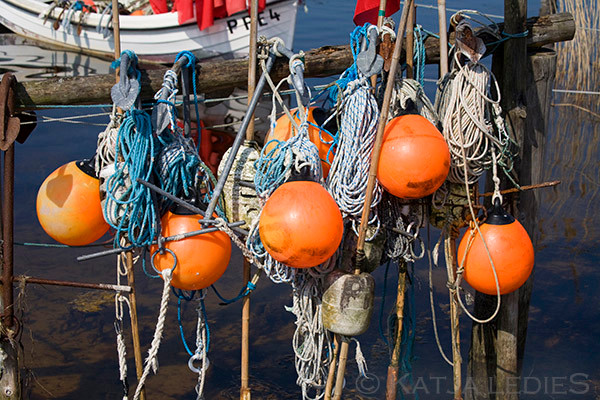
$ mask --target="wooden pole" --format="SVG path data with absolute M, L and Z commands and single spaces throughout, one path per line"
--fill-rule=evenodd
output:
M 47 105 L 100 104 L 110 102 L 110 90 L 114 83 L 114 74 L 81 77 L 56 78 L 18 82 L 15 88 L 17 110 L 30 109 Z M 226 61 L 204 62 L 197 74 L 197 86 L 208 94 L 222 90 L 245 86 L 247 82 L 248 60 L 235 59 Z M 575 32 L 575 24 L 572 14 L 562 13 L 528 19 L 527 27 L 528 31 L 527 44 L 530 49 L 537 48 L 548 44 L 572 39 Z M 341 73 L 352 64 L 353 60 L 349 45 L 343 46 L 327 46 L 305 52 L 305 77 L 323 77 Z M 145 70 L 142 76 L 140 97 L 142 101 L 153 99 L 154 94 L 161 89 L 165 73 L 168 68 Z M 431 36 L 425 40 L 426 64 L 439 63 L 439 40 Z M 281 80 L 289 75 L 288 62 L 283 60 L 277 60 L 270 74 L 273 80 Z M 483 38 L 487 45 L 496 40 L 489 35 Z M 497 26 L 502 30 L 503 24 Z M 402 53 L 400 60 L 405 59 Z
M 131 251 L 126 251 L 125 256 L 128 284 L 131 289 L 129 293 L 129 299 L 131 307 L 131 313 L 132 339 L 134 350 L 134 357 L 136 369 L 136 375 L 139 382 L 143 373 L 143 361 L 141 353 L 141 347 L 139 333 L 139 327 L 137 313 L 137 302 L 135 292 L 135 278 L 133 266 L 133 256 Z M 118 0 L 112 0 L 112 17 L 113 31 L 114 53 L 115 60 L 119 58 L 121 53 L 120 32 L 119 9 Z M 145 388 L 142 388 L 140 395 L 141 400 L 145 400 Z M 115 70 L 115 79 L 118 84 L 119 81 L 119 69 Z M 119 108 L 117 112 L 123 112 Z
M 413 6 L 410 8 L 408 16 L 408 21 L 406 39 L 406 62 L 407 66 L 406 75 L 407 78 L 413 79 L 415 75 L 414 70 L 414 28 L 416 21 L 416 4 L 413 3 Z
M 450 303 L 450 316 L 451 326 L 452 348 L 453 370 L 453 381 L 454 399 L 458 400 L 462 399 L 462 379 L 461 374 L 462 360 L 460 348 L 460 334 L 459 315 L 458 292 L 456 288 L 449 287 Z M 444 246 L 446 262 L 448 273 L 448 277 L 451 285 L 455 284 L 457 277 L 457 262 L 454 256 L 456 247 L 456 235 L 450 231 L 444 241 Z
M 251 391 L 249 385 L 249 335 L 250 313 L 250 295 L 246 295 L 242 300 L 242 322 L 241 363 L 241 377 L 240 400 L 251 400 Z M 257 64 L 257 32 L 258 10 L 258 0 L 251 0 L 250 11 L 251 22 L 250 26 L 249 49 L 248 78 L 248 105 L 255 91 Z M 244 258 L 243 269 L 243 284 L 246 285 L 250 280 L 250 262 Z M 254 131 L 255 127 L 253 115 L 248 125 L 246 132 L 246 139 L 250 141 L 254 140 Z
M 388 367 L 387 381 L 386 384 L 386 400 L 395 400 L 397 395 L 398 380 L 401 349 L 401 341 L 403 329 L 403 316 L 405 300 L 405 295 L 407 272 L 407 267 L 405 262 L 401 262 L 399 265 L 399 272 L 397 290 L 396 311 L 397 323 L 395 339 L 390 363 Z
M 448 40 L 447 35 L 446 12 L 446 0 L 438 0 L 438 8 L 439 30 L 439 34 L 440 38 L 439 42 L 440 68 L 440 77 L 442 77 L 449 71 L 448 64 Z
M 402 12 L 390 70 L 380 114 L 376 136 L 372 154 L 370 167 L 365 196 L 365 200 L 361 220 L 357 242 L 357 267 L 353 273 L 360 274 L 360 259 L 364 257 L 364 246 L 370 211 L 376 179 L 376 175 L 383 138 L 383 134 L 387 120 L 392 93 L 396 74 L 400 59 L 403 38 L 407 23 L 408 12 L 413 2 L 412 0 L 405 0 L 404 6 Z M 349 344 L 347 340 L 343 340 L 340 351 L 340 357 L 335 385 L 334 400 L 340 400 L 342 394 L 346 364 L 348 349 Z
M 324 400 L 331 400 L 333 385 L 334 380 L 335 376 L 335 370 L 337 362 L 337 357 L 339 352 L 340 342 L 336 333 L 334 336 L 334 345 L 332 361 L 330 367 L 326 384 L 324 396 Z

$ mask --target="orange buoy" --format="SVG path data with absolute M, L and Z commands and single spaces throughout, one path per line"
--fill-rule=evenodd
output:
M 285 183 L 276 189 L 267 201 L 261 213 L 259 224 L 259 233 L 262 243 L 269 254 L 276 260 L 292 267 L 305 268 L 313 267 L 324 262 L 333 255 L 341 243 L 343 232 L 343 221 L 340 210 L 331 195 L 318 183 L 311 181 L 291 181 Z
M 522 225 L 503 209 L 498 201 L 488 212 L 488 218 L 480 227 L 481 233 L 490 252 L 496 271 L 501 294 L 506 294 L 514 291 L 526 282 L 532 271 L 534 263 L 534 250 L 531 240 Z M 471 235 L 471 230 L 467 230 L 459 245 L 458 252 L 458 262 L 460 266 L 464 256 L 464 268 L 463 279 L 478 291 L 490 295 L 496 295 L 497 291 L 491 264 L 480 235 L 476 230 L 470 247 L 467 251 L 469 239 Z
M 309 140 L 317 146 L 322 168 L 323 178 L 327 177 L 330 167 L 334 157 L 334 151 L 329 151 L 334 138 L 326 131 L 317 127 L 321 125 L 315 120 L 316 114 L 324 113 L 322 109 L 315 107 L 310 107 L 308 113 L 307 120 L 309 123 L 308 132 Z M 287 116 L 285 114 L 277 120 L 275 129 L 267 134 L 264 141 L 266 147 L 264 151 L 266 153 L 275 147 L 275 143 L 268 143 L 272 140 L 287 141 L 292 137 L 292 126 L 291 122 Z M 298 112 L 293 110 L 294 119 L 299 123 L 300 121 Z
M 95 170 L 88 164 L 89 160 L 83 161 L 74 161 L 64 165 L 52 172 L 42 184 L 38 192 L 36 206 L 38 219 L 42 227 L 47 234 L 60 243 L 73 246 L 87 245 L 97 240 L 105 234 L 110 227 L 104 219 L 100 202 L 99 181 L 95 176 Z
M 177 265 L 173 273 L 171 285 L 182 290 L 200 290 L 213 284 L 222 276 L 228 266 L 231 254 L 231 240 L 223 231 L 215 231 L 175 241 L 165 242 L 165 248 L 174 252 L 177 258 Z M 198 222 L 203 216 L 169 211 L 161 218 L 162 234 L 165 237 L 196 231 L 203 228 Z M 154 266 L 160 271 L 166 268 L 172 268 L 174 263 L 173 256 L 167 251 L 163 254 L 157 253 L 153 259 Z M 151 245 L 152 255 L 158 250 L 158 245 Z
M 422 198 L 435 192 L 445 181 L 450 167 L 450 153 L 447 145 L 442 135 L 436 127 L 425 118 L 419 115 L 407 114 L 392 119 L 385 127 L 384 136 L 377 172 L 377 177 L 382 186 L 390 193 L 398 198 L 413 199 Z

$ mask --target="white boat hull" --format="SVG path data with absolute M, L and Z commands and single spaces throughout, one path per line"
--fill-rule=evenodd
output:
M 120 16 L 120 31 L 121 49 L 131 49 L 142 59 L 166 62 L 172 62 L 176 54 L 185 50 L 193 51 L 200 59 L 218 56 L 240 56 L 248 53 L 249 18 L 247 13 L 241 13 L 225 18 L 215 20 L 212 26 L 200 32 L 194 20 L 182 25 L 178 24 L 176 12 L 146 16 Z M 112 31 L 106 28 L 110 18 L 104 17 L 97 13 L 87 13 L 81 25 L 81 34 L 77 35 L 77 27 L 80 16 L 80 11 L 74 12 L 70 18 L 71 24 L 70 29 L 65 29 L 62 24 L 56 31 L 53 26 L 63 9 L 54 9 L 46 23 L 39 15 L 48 9 L 48 5 L 38 0 L 0 0 L 0 22 L 14 32 L 28 38 L 54 45 L 99 56 L 114 57 L 114 42 Z M 296 20 L 297 6 L 294 0 L 271 1 L 259 16 L 258 34 L 268 37 L 280 37 L 288 47 L 292 47 Z M 104 30 L 99 32 L 97 28 L 99 24 Z

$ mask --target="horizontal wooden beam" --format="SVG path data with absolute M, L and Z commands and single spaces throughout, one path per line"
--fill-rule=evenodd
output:
M 22 109 L 43 108 L 48 105 L 110 104 L 110 90 L 114 83 L 114 74 L 92 76 L 51 79 L 18 83 L 16 93 L 18 107 Z M 198 90 L 207 94 L 231 90 L 236 87 L 246 87 L 248 60 L 227 60 L 218 62 L 202 62 L 197 77 Z M 562 13 L 540 17 L 533 17 L 528 20 L 528 32 L 527 43 L 529 47 L 538 47 L 557 42 L 571 40 L 575 32 L 575 24 L 572 14 Z M 344 46 L 326 46 L 306 52 L 305 59 L 306 64 L 305 77 L 324 77 L 342 73 L 352 62 L 352 56 L 348 45 Z M 142 71 L 142 89 L 141 96 L 143 100 L 152 99 L 154 95 L 161 87 L 166 68 L 161 69 L 148 69 Z M 437 63 L 439 59 L 439 42 L 437 38 L 429 36 L 425 42 L 427 63 Z M 270 75 L 277 81 L 289 75 L 287 60 L 278 59 Z M 496 40 L 489 35 L 483 38 L 487 44 Z M 504 25 L 498 24 L 501 30 Z

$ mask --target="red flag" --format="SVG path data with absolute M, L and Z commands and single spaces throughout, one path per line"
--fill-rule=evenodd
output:
M 377 22 L 380 0 L 357 0 L 353 21 L 358 27 L 368 22 L 376 26 Z M 400 0 L 387 0 L 386 7 L 385 16 L 390 16 L 399 10 L 400 6 Z
M 166 0 L 150 0 L 150 4 L 154 14 L 160 14 L 165 13 L 169 11 L 168 7 L 167 2 Z

